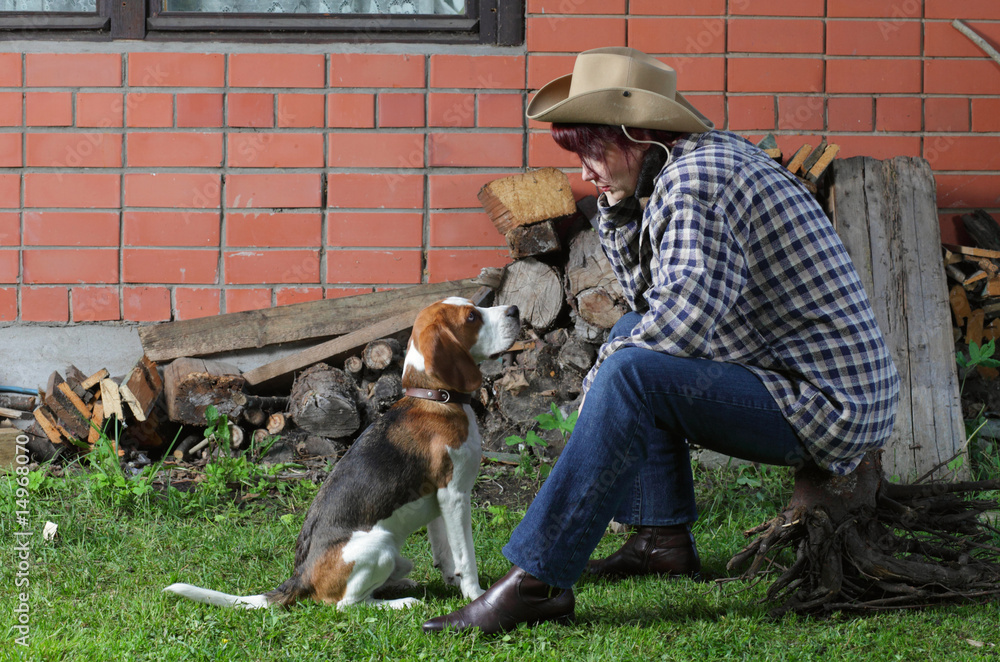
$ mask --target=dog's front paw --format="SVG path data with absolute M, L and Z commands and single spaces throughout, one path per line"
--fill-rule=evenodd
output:
M 478 584 L 473 586 L 463 587 L 462 590 L 463 596 L 467 599 L 472 600 L 476 599 L 485 593 L 485 591 Z
M 462 587 L 462 576 L 457 573 L 450 574 L 446 573 L 443 573 L 443 579 L 446 585 L 455 587 L 460 588 Z

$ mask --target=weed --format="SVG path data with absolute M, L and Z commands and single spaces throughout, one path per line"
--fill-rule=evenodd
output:
M 547 448 L 549 444 L 533 430 L 529 430 L 523 438 L 517 435 L 512 435 L 505 438 L 506 446 L 517 446 L 520 451 L 519 465 L 515 468 L 515 474 L 524 477 L 532 477 L 539 476 L 544 479 L 550 474 L 553 465 L 541 461 L 536 468 L 535 463 L 533 449 Z M 564 416 L 554 402 L 550 405 L 551 413 L 543 413 L 534 417 L 542 430 L 559 430 L 564 440 L 568 438 L 575 426 L 578 414 L 574 412 L 569 416 Z

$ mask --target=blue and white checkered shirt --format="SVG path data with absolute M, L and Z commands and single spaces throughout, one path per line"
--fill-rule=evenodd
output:
M 752 144 L 729 132 L 714 131 L 684 135 L 674 145 L 644 210 L 634 196 L 608 208 L 603 194 L 600 199 L 600 240 L 632 308 L 643 315 L 628 337 L 611 338 L 600 349 L 597 363 L 584 380 L 583 391 L 587 392 L 602 361 L 621 347 L 639 347 L 678 356 L 704 358 L 743 365 L 758 375 L 819 465 L 841 475 L 854 470 L 865 452 L 882 447 L 892 431 L 899 390 L 898 376 L 860 280 L 842 242 L 813 196 L 789 173 Z

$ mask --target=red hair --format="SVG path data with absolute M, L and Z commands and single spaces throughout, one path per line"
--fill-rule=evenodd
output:
M 551 133 L 555 141 L 560 147 L 590 161 L 605 164 L 607 146 L 611 145 L 622 151 L 629 162 L 634 156 L 634 148 L 638 146 L 635 140 L 650 140 L 665 144 L 669 147 L 676 141 L 680 133 L 660 130 L 628 127 L 628 133 L 634 140 L 626 136 L 621 126 L 598 124 L 584 124 L 552 123 Z

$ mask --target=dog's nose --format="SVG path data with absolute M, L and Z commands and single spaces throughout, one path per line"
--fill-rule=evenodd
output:
M 508 317 L 512 317 L 518 320 L 519 316 L 519 310 L 516 305 L 512 305 L 507 307 L 504 312 L 504 316 Z

